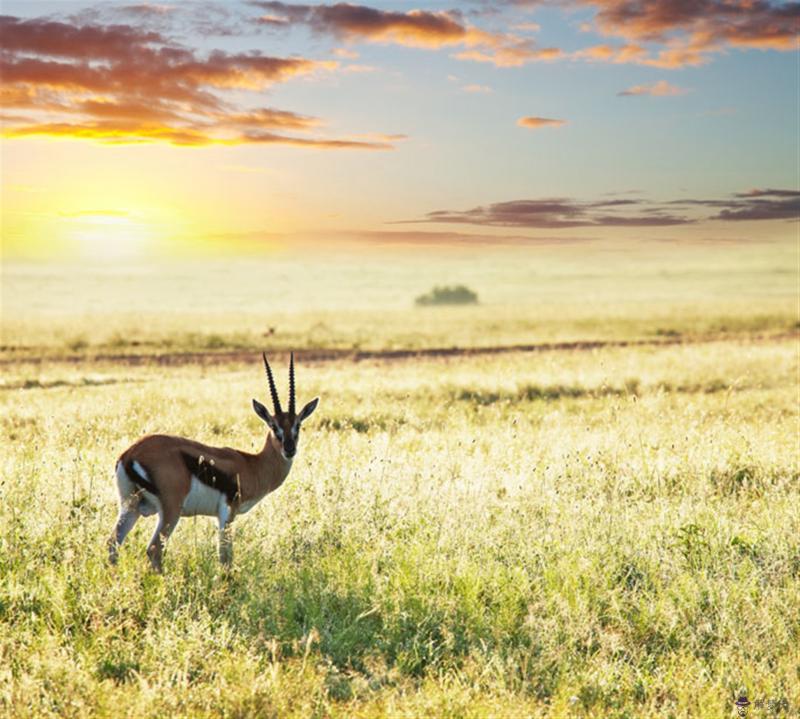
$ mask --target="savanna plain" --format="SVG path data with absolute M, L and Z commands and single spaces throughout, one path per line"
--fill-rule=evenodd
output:
M 795 241 L 690 246 L 470 248 L 420 254 L 406 247 L 393 258 L 265 258 L 117 267 L 6 264 L 3 269 L 0 495 L 0 714 L 11 717 L 717 717 L 734 715 L 737 693 L 800 713 L 800 431 L 797 246 Z M 234 563 L 228 572 L 216 562 L 216 525 L 208 518 L 183 518 L 168 545 L 163 576 L 149 572 L 145 551 L 154 518 L 140 520 L 111 568 L 104 545 L 118 512 L 113 465 L 125 447 L 145 433 L 165 432 L 257 452 L 265 431 L 249 401 L 268 398 L 259 352 L 267 349 L 285 394 L 288 350 L 297 350 L 298 402 L 321 396 L 320 407 L 305 427 L 288 482 L 236 523 Z M 480 305 L 415 308 L 413 298 L 437 284 L 464 283 L 479 293 Z

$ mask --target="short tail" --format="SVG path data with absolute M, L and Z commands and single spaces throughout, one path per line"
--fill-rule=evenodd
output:
M 121 459 L 118 465 L 118 472 L 120 464 L 128 479 L 142 489 L 156 496 L 159 495 L 158 489 L 153 483 L 150 478 L 151 474 L 141 463 L 136 460 L 129 459 L 123 462 Z

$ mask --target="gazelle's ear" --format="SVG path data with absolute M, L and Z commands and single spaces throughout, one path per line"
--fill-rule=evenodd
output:
M 255 399 L 253 399 L 252 402 L 255 413 L 271 428 L 274 428 L 276 425 L 274 418 L 270 414 L 265 406 Z
M 297 418 L 299 422 L 303 422 L 314 412 L 317 407 L 319 403 L 319 397 L 315 398 L 305 405 L 298 415 Z

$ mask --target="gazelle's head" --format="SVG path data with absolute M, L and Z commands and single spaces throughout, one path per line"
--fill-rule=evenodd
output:
M 286 412 L 282 410 L 271 369 L 264 352 L 262 353 L 272 399 L 274 413 L 270 414 L 266 407 L 255 399 L 251 400 L 256 413 L 269 427 L 277 440 L 280 444 L 283 457 L 288 460 L 292 459 L 296 453 L 301 425 L 314 411 L 318 407 L 319 397 L 315 398 L 306 404 L 298 414 L 295 410 L 295 386 L 293 352 L 290 357 L 289 376 L 289 406 Z

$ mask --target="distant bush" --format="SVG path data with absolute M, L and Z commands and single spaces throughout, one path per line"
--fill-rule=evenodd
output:
M 463 285 L 451 286 L 434 287 L 431 291 L 416 298 L 415 304 L 419 306 L 446 305 L 453 305 L 474 304 L 478 304 L 478 295 L 467 287 Z

